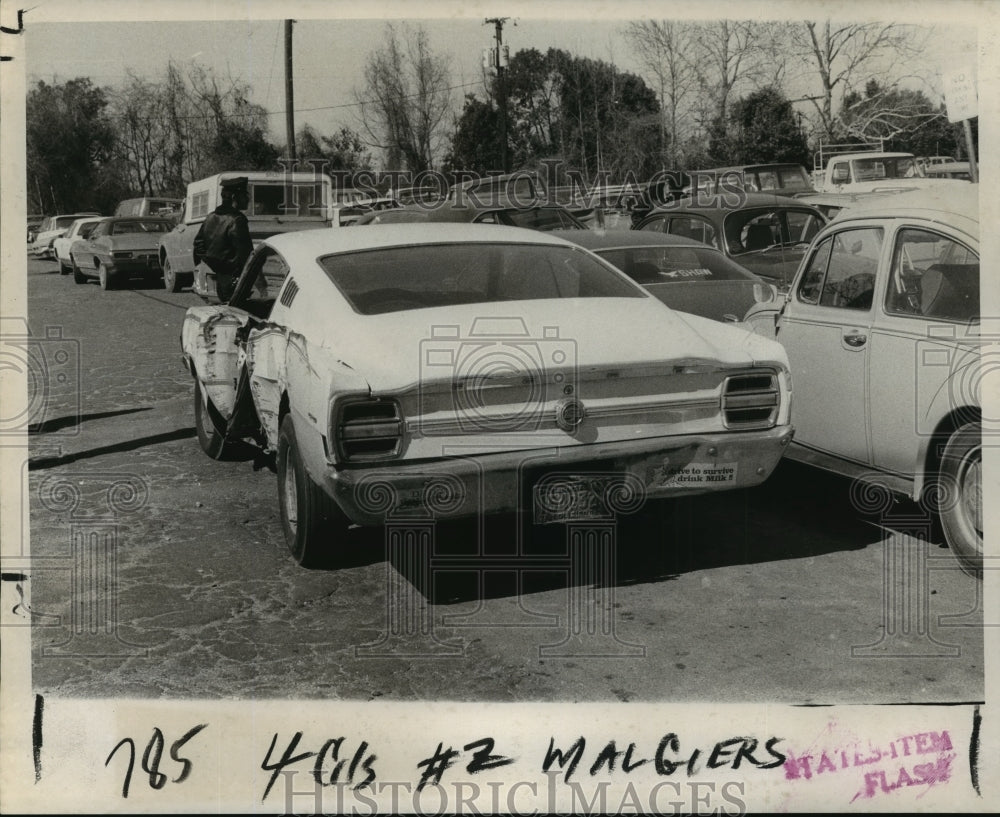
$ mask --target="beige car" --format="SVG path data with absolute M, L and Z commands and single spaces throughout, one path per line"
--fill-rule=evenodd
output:
M 949 545 L 967 572 L 980 573 L 983 557 L 981 350 L 992 340 L 981 331 L 978 185 L 962 184 L 949 189 L 911 191 L 846 209 L 816 236 L 779 311 L 764 304 L 746 316 L 757 332 L 777 337 L 788 353 L 796 397 L 791 418 L 797 432 L 788 456 L 875 484 L 933 505 Z

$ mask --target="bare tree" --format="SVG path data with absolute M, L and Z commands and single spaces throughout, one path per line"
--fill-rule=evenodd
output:
M 691 57 L 692 24 L 679 22 L 649 20 L 630 22 L 625 31 L 625 35 L 648 74 L 652 79 L 661 105 L 660 138 L 663 165 L 667 167 L 679 167 L 681 143 L 687 134 L 682 132 L 682 123 L 687 120 L 680 113 L 698 82 Z
M 369 55 L 364 70 L 364 87 L 354 95 L 359 105 L 361 125 L 372 146 L 385 149 L 390 166 L 397 167 L 402 163 L 411 171 L 416 172 L 431 168 L 451 112 L 450 78 L 447 58 L 433 54 L 425 29 L 403 25 L 401 31 L 391 24 L 387 24 L 383 48 Z
M 891 73 L 896 62 L 902 57 L 913 54 L 919 49 L 916 27 L 897 24 L 868 23 L 862 24 L 835 24 L 827 20 L 823 22 L 805 21 L 793 29 L 792 40 L 796 52 L 818 76 L 820 84 L 820 98 L 812 101 L 818 112 L 820 129 L 828 138 L 834 135 L 837 123 L 834 113 L 834 95 L 849 90 L 855 83 L 867 81 L 875 67 L 883 76 Z
M 701 111 L 702 121 L 707 125 L 713 120 L 726 123 L 730 98 L 739 85 L 746 90 L 756 90 L 767 81 L 766 61 L 768 25 L 753 21 L 720 20 L 694 24 L 692 32 L 695 51 L 692 62 L 700 85 L 712 107 Z
M 126 180 L 133 191 L 151 195 L 160 193 L 164 184 L 167 168 L 164 160 L 168 156 L 170 137 L 169 128 L 164 120 L 163 94 L 160 86 L 130 74 L 125 86 L 113 96 L 112 110 L 116 125 L 117 135 L 114 152 L 126 175 Z

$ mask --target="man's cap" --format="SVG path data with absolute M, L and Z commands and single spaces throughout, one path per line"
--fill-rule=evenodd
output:
M 229 178 L 221 181 L 221 189 L 235 192 L 240 189 L 247 189 L 248 185 L 248 177 L 244 176 Z

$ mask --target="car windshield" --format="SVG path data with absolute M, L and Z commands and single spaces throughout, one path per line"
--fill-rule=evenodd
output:
M 585 252 L 571 247 L 476 242 L 388 248 L 325 256 L 318 261 L 330 278 L 358 313 L 370 315 L 433 307 L 526 300 L 609 297 L 646 298 L 644 291 L 605 266 Z
M 50 229 L 60 229 L 68 227 L 80 217 L 71 214 L 70 216 L 64 216 L 56 217 L 51 225 Z
M 595 251 L 603 258 L 624 272 L 639 284 L 734 280 L 756 280 L 755 276 L 717 251 L 707 247 L 703 248 L 682 246 L 640 246 Z
M 758 209 L 732 212 L 726 216 L 724 227 L 727 245 L 731 255 L 764 251 L 773 247 L 784 247 L 808 244 L 819 230 L 823 223 L 822 218 L 811 210 L 792 208 L 776 208 L 763 210 Z
M 119 235 L 145 233 L 156 233 L 167 232 L 171 226 L 167 221 L 124 221 L 114 223 L 111 228 L 111 235 Z

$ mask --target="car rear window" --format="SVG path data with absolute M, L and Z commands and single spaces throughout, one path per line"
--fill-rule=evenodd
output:
M 116 222 L 111 226 L 111 235 L 116 235 L 166 232 L 170 230 L 171 226 L 168 222 L 164 221 L 137 221 Z
M 713 249 L 681 246 L 640 246 L 607 250 L 598 250 L 597 254 L 614 265 L 639 284 L 680 282 L 684 281 L 757 280 L 753 274 Z
M 637 298 L 648 297 L 642 289 L 605 266 L 586 252 L 570 247 L 521 244 L 477 243 L 455 243 L 386 248 L 326 256 L 319 259 L 320 265 L 356 311 L 368 315 L 452 305 L 571 298 L 620 297 Z

